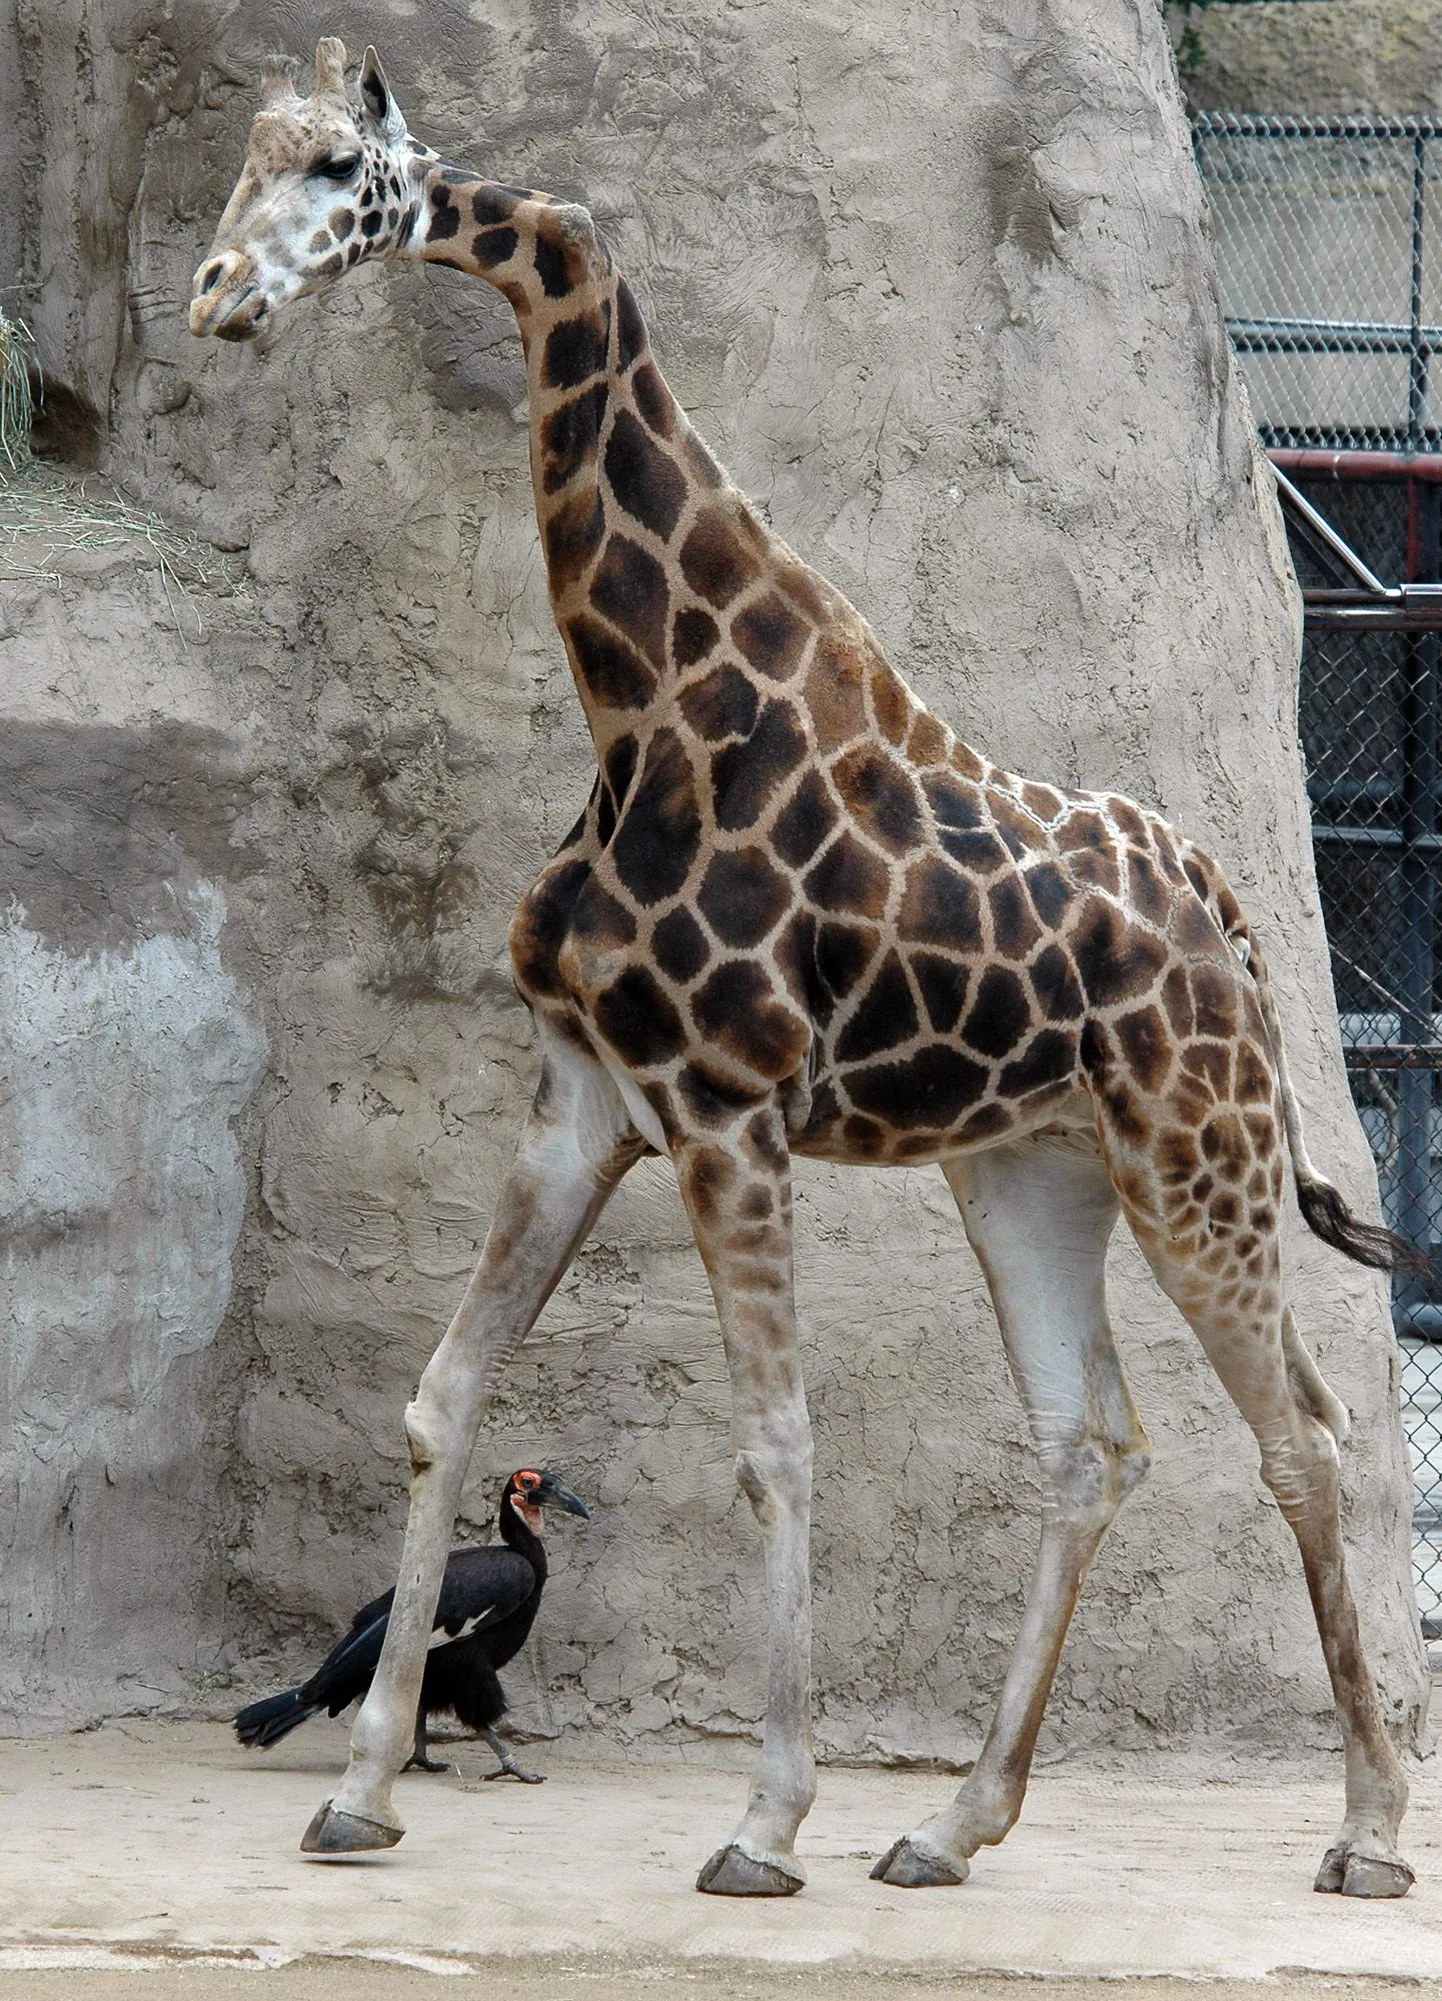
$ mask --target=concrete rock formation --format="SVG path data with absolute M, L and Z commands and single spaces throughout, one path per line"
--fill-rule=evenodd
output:
M 1166 11 L 1175 38 L 1189 23 L 1198 39 L 1201 61 L 1188 63 L 1187 94 L 1198 108 L 1261 114 L 1411 116 L 1435 115 L 1442 107 L 1442 7 L 1437 0 L 1311 0 L 1302 8 L 1281 0 L 1267 4 L 1209 7 L 1203 12 L 1172 3 Z
M 83 1149 L 35 1152 L 55 1065 L 78 1041 L 6 1039 L 4 1255 L 31 1287 L 31 1241 L 12 1227 L 9 1159 L 23 1160 L 56 1278 L 28 1311 L 5 1468 L 30 1562 L 55 1575 L 61 1548 L 86 1551 L 85 1617 L 4 1649 L 6 1728 L 171 1700 L 265 1633 L 294 1659 L 395 1564 L 407 1472 L 399 1411 L 469 1272 L 536 1068 L 503 947 L 513 903 L 581 807 L 591 756 L 546 603 L 517 407 L 525 387 L 506 309 L 450 274 L 383 270 L 296 311 L 273 352 L 206 351 L 184 331 L 187 286 L 241 158 L 263 52 L 335 32 L 364 43 L 363 9 L 62 0 L 5 20 L 24 84 L 4 143 L 44 167 L 24 215 L 4 217 L 52 384 L 52 438 L 78 464 L 98 457 L 150 506 L 229 551 L 244 588 L 172 601 L 139 556 L 53 559 L 62 581 L 3 586 L 3 741 L 34 744 L 0 863 L 10 980 L 115 1028 L 65 1088 L 98 1134 L 120 1104 L 148 1104 L 143 1168 L 86 1200 Z M 1160 25 L 1150 10 L 1102 0 L 1062 18 L 979 4 L 943 18 L 891 10 L 702 7 L 662 30 L 644 10 L 559 25 L 543 9 L 504 21 L 448 0 L 390 38 L 391 77 L 418 130 L 511 176 L 585 199 L 633 272 L 671 384 L 775 527 L 855 598 L 922 697 L 1010 767 L 1136 795 L 1204 842 L 1230 872 L 1276 970 L 1312 1150 L 1365 1205 L 1371 1168 L 1340 1069 L 1295 733 L 1296 605 L 1280 529 L 1223 338 L 1183 118 Z M 1014 1632 L 1034 1534 L 1011 1500 L 1035 1481 L 979 1278 L 935 1171 L 800 1172 L 801 1314 L 817 1439 L 817 1735 L 823 1754 L 949 1756 L 986 1718 Z M 472 1474 L 478 1512 L 494 1472 L 530 1456 L 561 1462 L 600 1504 L 581 1573 L 557 1570 L 528 1706 L 532 1726 L 676 1743 L 753 1732 L 764 1693 L 747 1579 L 761 1562 L 731 1474 L 720 1342 L 668 1171 L 635 1171 L 507 1378 Z M 1166 1744 L 1209 1733 L 1283 1743 L 1330 1733 L 1327 1687 L 1285 1524 L 1258 1504 L 1254 1452 L 1179 1320 L 1125 1245 L 1114 1254 L 1115 1321 L 1160 1466 L 1105 1547 L 1064 1659 L 1048 1730 L 1053 1746 Z M 1425 1697 L 1408 1577 L 1406 1473 L 1381 1287 L 1293 1230 L 1298 1321 L 1356 1420 L 1343 1474 L 1367 1628 L 1391 1717 L 1412 1735 Z M 68 1479 L 34 1450 L 35 1411 L 56 1428 L 63 1332 L 124 1420 L 126 1459 L 82 1435 Z M 170 1285 L 184 1330 L 155 1360 L 152 1306 Z M 187 967 L 188 1016 L 159 1005 Z

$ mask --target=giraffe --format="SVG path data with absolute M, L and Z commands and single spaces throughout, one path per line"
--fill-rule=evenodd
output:
M 193 286 L 194 334 L 250 339 L 288 303 L 379 257 L 421 258 L 483 277 L 511 302 L 525 347 L 534 496 L 552 603 L 597 757 L 589 803 L 516 912 L 509 934 L 515 980 L 539 1027 L 540 1079 L 474 1275 L 404 1417 L 414 1480 L 400 1581 L 379 1672 L 355 1725 L 347 1773 L 305 1831 L 308 1852 L 386 1848 L 402 1838 L 390 1785 L 407 1758 L 425 1647 L 464 1472 L 491 1389 L 621 1179 L 642 1155 L 669 1157 L 714 1295 L 732 1388 L 735 1474 L 762 1531 L 769 1617 L 768 1704 L 745 1814 L 697 1879 L 717 1895 L 790 1895 L 805 1882 L 794 1839 L 816 1791 L 809 1710 L 811 1438 L 794 1322 L 790 1159 L 941 1166 L 983 1269 L 1040 1461 L 1044 1501 L 1039 1550 L 1014 1653 L 980 1758 L 953 1801 L 891 1846 L 871 1874 L 901 1887 L 953 1885 L 1018 1819 L 1045 1705 L 1081 1583 L 1122 1500 L 1147 1472 L 1151 1452 L 1107 1324 L 1103 1260 L 1121 1214 L 1258 1441 L 1262 1476 L 1297 1538 L 1345 1745 L 1345 1815 L 1315 1888 L 1363 1896 L 1403 1896 L 1414 1878 L 1396 1846 L 1408 1789 L 1385 1729 L 1345 1571 L 1338 1516 L 1338 1451 L 1348 1416 L 1304 1347 L 1285 1297 L 1279 1239 L 1287 1157 L 1305 1222 L 1338 1251 L 1376 1268 L 1420 1267 L 1418 1252 L 1357 1217 L 1308 1157 L 1269 975 L 1253 932 L 1219 868 L 1189 840 L 1128 799 L 1028 781 L 994 766 L 921 705 L 852 604 L 766 528 L 699 438 L 660 375 L 634 296 L 584 207 L 480 176 L 413 139 L 371 48 L 349 96 L 343 45 L 323 39 L 307 98 L 289 61 L 269 63 L 242 173 Z

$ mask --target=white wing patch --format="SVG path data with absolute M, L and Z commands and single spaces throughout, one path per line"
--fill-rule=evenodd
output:
M 427 1651 L 458 1642 L 470 1636 L 487 1617 L 493 1608 L 489 1606 L 464 1621 L 458 1632 L 452 1633 L 441 1627 L 434 1629 L 427 1643 Z

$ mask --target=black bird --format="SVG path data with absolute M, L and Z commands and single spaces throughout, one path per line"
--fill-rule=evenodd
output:
M 427 1721 L 434 1713 L 452 1711 L 462 1724 L 482 1735 L 500 1759 L 500 1770 L 486 1775 L 491 1780 L 507 1774 L 528 1783 L 539 1783 L 543 1776 L 522 1771 L 493 1728 L 508 1707 L 497 1673 L 522 1647 L 536 1615 L 548 1573 L 540 1508 L 551 1503 L 587 1519 L 589 1509 L 550 1472 L 524 1469 L 510 1475 L 502 1494 L 497 1523 L 505 1546 L 461 1547 L 450 1552 L 443 1577 L 418 1706 L 413 1753 L 406 1767 L 441 1773 L 449 1768 L 427 1756 Z M 378 1664 L 395 1587 L 357 1611 L 350 1630 L 303 1685 L 246 1707 L 233 1719 L 242 1745 L 267 1748 L 322 1708 L 334 1716 L 369 1689 Z

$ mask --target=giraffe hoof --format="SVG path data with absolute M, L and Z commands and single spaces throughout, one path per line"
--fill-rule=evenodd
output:
M 805 1878 L 794 1858 L 788 1858 L 789 1866 L 784 1866 L 780 1857 L 749 1853 L 734 1841 L 715 1853 L 698 1873 L 696 1886 L 699 1891 L 713 1895 L 778 1897 L 794 1895 L 804 1887 Z
M 1341 1893 L 1345 1875 L 1348 1852 L 1344 1846 L 1335 1846 L 1327 1851 L 1314 1881 L 1314 1893 Z
M 871 1879 L 906 1888 L 961 1885 L 968 1878 L 970 1865 L 964 1860 L 956 1861 L 946 1856 L 919 1837 L 909 1836 L 899 1839 L 870 1871 Z
M 328 1800 L 320 1807 L 305 1831 L 300 1846 L 303 1853 L 327 1855 L 375 1851 L 391 1848 L 401 1840 L 404 1830 L 369 1818 L 334 1809 Z
M 1416 1880 L 1414 1872 L 1400 1857 L 1389 1858 L 1367 1855 L 1339 1845 L 1327 1852 L 1315 1881 L 1314 1889 L 1319 1892 L 1370 1898 L 1398 1898 L 1405 1896 Z

